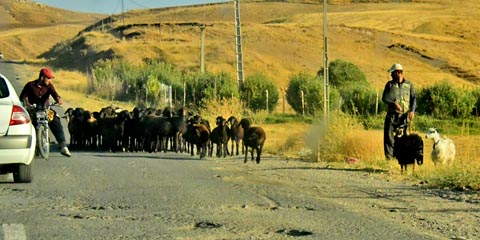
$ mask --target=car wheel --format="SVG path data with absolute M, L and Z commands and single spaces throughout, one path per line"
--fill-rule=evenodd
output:
M 17 169 L 15 170 L 13 174 L 14 182 L 17 183 L 28 183 L 32 182 L 33 176 L 32 177 L 31 165 L 19 164 Z

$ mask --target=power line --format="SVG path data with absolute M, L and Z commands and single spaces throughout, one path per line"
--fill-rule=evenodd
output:
M 140 4 L 132 0 L 130 0 L 128 1 L 139 7 L 144 9 L 148 9 L 152 7 L 148 7 Z
M 122 0 L 118 0 L 117 3 L 114 8 L 110 15 L 111 15 L 116 12 L 117 12 L 117 10 Z

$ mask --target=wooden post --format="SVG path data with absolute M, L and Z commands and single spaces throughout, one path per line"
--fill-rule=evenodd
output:
M 268 90 L 265 90 L 266 96 L 266 107 L 267 113 L 269 113 L 269 109 L 268 100 L 269 97 Z
M 304 93 L 302 89 L 301 91 L 301 101 L 302 113 L 302 117 L 306 116 L 305 115 L 305 108 L 304 97 Z

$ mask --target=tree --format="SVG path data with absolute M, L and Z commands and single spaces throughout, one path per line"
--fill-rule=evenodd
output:
M 279 94 L 277 86 L 274 85 L 273 81 L 269 79 L 261 73 L 255 73 L 245 79 L 243 86 L 241 90 L 241 98 L 247 105 L 247 107 L 254 111 L 263 110 L 267 110 L 267 101 L 268 103 L 268 111 L 272 112 L 277 103 L 279 98 Z M 268 93 L 268 101 L 267 98 L 267 91 Z
M 323 94 L 324 96 L 323 89 L 324 85 L 322 79 L 318 77 L 309 74 L 305 72 L 301 72 L 298 74 L 293 76 L 289 79 L 289 83 L 287 87 L 287 95 L 286 97 L 289 104 L 297 113 L 302 114 L 305 110 L 305 114 L 312 115 L 316 115 L 323 112 Z M 334 88 L 330 88 L 329 91 L 330 106 L 330 110 L 334 110 L 338 109 L 338 104 L 339 96 L 338 91 Z M 304 105 L 304 109 L 302 109 L 302 93 L 303 91 Z
M 148 101 L 149 99 L 153 105 L 153 107 L 158 107 L 159 105 L 159 100 L 161 88 L 161 84 L 160 81 L 153 76 L 151 75 L 148 79 L 146 83 L 146 87 L 147 95 L 148 96 L 151 98 L 146 100 Z
M 367 80 L 366 76 L 361 69 L 352 63 L 338 59 L 333 61 L 329 64 L 329 84 L 336 87 L 342 94 L 343 90 L 352 86 L 358 86 L 360 85 L 369 87 L 371 83 Z M 321 73 L 323 74 L 323 70 Z
M 196 106 L 201 105 L 204 101 L 211 100 L 220 100 L 230 98 L 239 97 L 238 88 L 235 81 L 230 75 L 224 72 L 217 74 L 213 74 L 208 72 L 206 73 L 200 73 L 190 76 L 187 80 L 187 89 L 188 95 L 187 97 L 188 101 L 193 102 Z
M 375 111 L 377 94 L 361 69 L 352 63 L 338 59 L 329 63 L 329 85 L 337 89 L 342 99 L 341 108 L 345 113 L 363 115 L 375 114 Z M 320 69 L 317 74 L 323 80 L 323 69 Z
M 360 85 L 360 86 L 356 87 L 348 88 L 348 91 L 344 91 L 344 94 L 342 95 L 343 101 L 341 108 L 343 112 L 353 115 L 367 116 L 376 114 L 377 93 L 374 89 Z M 381 101 L 380 99 L 377 101 Z
M 476 101 L 474 93 L 470 93 L 466 91 L 455 90 L 450 83 L 444 80 L 443 82 L 434 84 L 435 85 L 422 89 L 417 95 L 418 112 L 422 114 L 429 115 L 438 118 L 444 119 L 452 117 L 469 117 L 475 106 Z

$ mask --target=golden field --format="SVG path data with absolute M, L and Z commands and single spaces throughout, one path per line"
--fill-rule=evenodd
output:
M 480 21 L 480 2 L 473 0 L 459 1 L 447 0 L 420 0 L 401 3 L 394 1 L 386 3 L 347 3 L 350 1 L 333 1 L 328 7 L 328 60 L 342 59 L 353 63 L 361 68 L 376 88 L 381 90 L 389 77 L 386 71 L 392 63 L 397 62 L 404 64 L 406 76 L 420 88 L 446 79 L 458 87 L 475 86 L 479 83 L 480 48 L 477 42 L 480 32 L 476 27 Z M 207 23 L 205 34 L 205 57 L 207 72 L 227 71 L 236 77 L 234 22 L 234 5 L 229 3 L 200 6 L 130 11 L 122 15 L 111 16 L 117 19 L 114 23 L 101 25 L 93 31 L 77 33 L 106 16 L 78 14 L 57 10 L 56 20 L 40 22 L 34 26 L 25 22 L 6 23 L 9 27 L 0 28 L 0 49 L 8 59 L 32 60 L 43 56 L 49 56 L 47 60 L 61 56 L 61 50 L 54 51 L 53 46 L 64 45 L 79 56 L 77 61 L 65 63 L 64 69 L 86 72 L 93 60 L 112 50 L 108 57 L 114 56 L 133 63 L 138 63 L 147 58 L 163 59 L 173 63 L 185 71 L 198 71 L 200 55 L 200 28 L 194 24 Z M 323 9 L 321 4 L 266 2 L 246 2 L 241 3 L 241 15 L 245 76 L 259 71 L 265 73 L 282 88 L 286 86 L 291 75 L 303 71 L 315 74 L 323 65 Z M 22 2 L 7 0 L 4 7 L 10 2 L 13 11 L 31 6 L 22 11 L 23 15 L 38 14 L 35 7 Z M 112 29 L 121 25 L 133 25 L 120 35 Z M 159 23 L 161 27 L 138 25 Z

